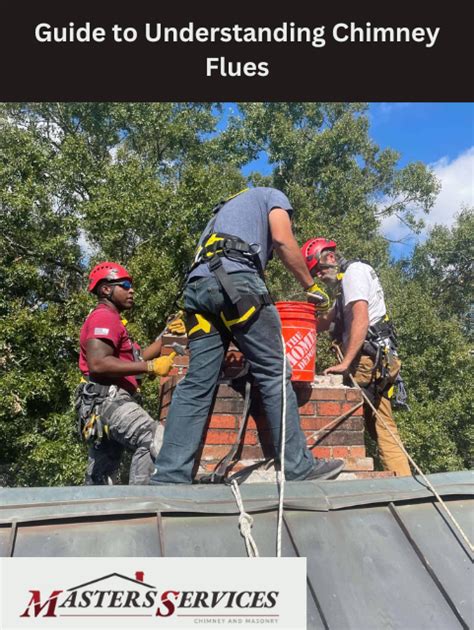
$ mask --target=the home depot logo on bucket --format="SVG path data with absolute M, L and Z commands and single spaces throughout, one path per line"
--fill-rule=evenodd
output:
M 277 302 L 276 306 L 282 323 L 282 334 L 285 341 L 286 354 L 292 369 L 292 380 L 310 382 L 314 380 L 315 370 L 316 344 L 316 324 L 315 309 L 314 304 L 298 302 Z
M 313 330 L 307 331 L 305 335 L 299 330 L 295 329 L 295 333 L 290 338 L 285 340 L 286 353 L 293 371 L 294 380 L 307 380 L 312 381 L 314 377 L 316 348 L 316 332 Z

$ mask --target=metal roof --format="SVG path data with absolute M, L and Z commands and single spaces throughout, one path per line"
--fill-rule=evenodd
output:
M 309 482 L 287 482 L 285 486 L 285 507 L 282 556 L 306 556 L 308 579 L 308 627 L 342 630 L 375 628 L 428 629 L 468 628 L 474 626 L 472 591 L 472 556 L 431 493 L 419 478 L 386 478 L 366 480 Z M 150 486 L 39 488 L 0 488 L 0 556 L 157 556 L 237 557 L 246 555 L 244 540 L 239 534 L 235 499 L 227 486 Z M 278 494 L 275 484 L 261 483 L 240 486 L 245 509 L 254 516 L 253 534 L 261 556 L 275 556 Z M 468 536 L 473 539 L 473 478 L 470 472 L 431 474 L 430 479 Z

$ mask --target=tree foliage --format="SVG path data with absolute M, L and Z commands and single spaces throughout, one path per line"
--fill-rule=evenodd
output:
M 2 483 L 14 485 L 58 485 L 82 483 L 85 461 L 84 447 L 75 439 L 71 395 L 78 380 L 78 340 L 80 325 L 94 302 L 85 292 L 88 268 L 100 259 L 116 260 L 130 268 L 136 284 L 136 305 L 129 325 L 133 336 L 144 345 L 162 329 L 213 203 L 249 185 L 271 185 L 283 189 L 296 207 L 295 228 L 300 242 L 319 233 L 335 239 L 348 256 L 369 259 L 382 274 L 389 304 L 398 323 L 407 380 L 412 392 L 412 414 L 399 414 L 402 434 L 420 464 L 430 471 L 455 469 L 468 464 L 469 386 L 469 352 L 464 332 L 473 294 L 467 290 L 472 256 L 472 213 L 464 209 L 452 231 L 438 226 L 407 262 L 391 265 L 388 244 L 379 231 L 382 218 L 394 214 L 417 230 L 416 211 L 428 212 L 440 187 L 433 174 L 421 163 L 398 167 L 399 155 L 392 149 L 381 150 L 371 139 L 366 105 L 355 103 L 241 103 L 237 114 L 224 121 L 219 103 L 46 103 L 1 105 L 0 114 L 0 429 L 4 437 L 0 449 Z M 269 268 L 269 282 L 276 298 L 287 298 L 299 290 L 277 260 Z M 273 167 L 269 176 L 254 172 L 245 179 L 242 168 L 264 153 Z M 146 385 L 148 410 L 156 416 L 157 385 Z M 330 357 L 323 355 L 320 368 Z

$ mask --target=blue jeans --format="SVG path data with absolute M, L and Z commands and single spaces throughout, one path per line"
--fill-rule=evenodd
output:
M 194 461 L 209 413 L 220 370 L 228 345 L 228 338 L 218 332 L 214 332 L 189 341 L 190 359 L 188 371 L 185 377 L 176 388 L 167 417 L 162 448 L 155 462 L 156 468 L 151 480 L 157 483 L 191 483 Z M 253 377 L 259 388 L 265 412 L 269 423 L 276 456 L 280 453 L 281 445 L 282 390 L 283 360 L 280 319 L 274 305 L 265 305 L 246 328 L 232 331 L 236 343 L 248 362 Z M 286 380 L 286 410 L 285 471 L 286 480 L 303 479 L 314 465 L 313 455 L 307 448 L 304 434 L 300 427 L 297 399 L 290 380 L 290 369 L 287 361 Z M 214 276 L 200 278 L 188 284 L 184 292 L 185 310 L 193 312 L 219 315 L 228 299 Z M 241 294 L 264 294 L 268 291 L 258 274 L 246 272 L 232 273 L 232 279 Z

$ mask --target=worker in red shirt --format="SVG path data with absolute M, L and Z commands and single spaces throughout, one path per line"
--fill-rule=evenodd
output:
M 160 357 L 162 339 L 158 339 L 142 351 L 139 345 L 133 342 L 121 317 L 121 313 L 132 308 L 134 303 L 134 292 L 131 276 L 125 268 L 115 262 L 102 262 L 94 267 L 89 276 L 88 290 L 97 296 L 98 304 L 88 316 L 81 329 L 79 367 L 85 379 L 76 392 L 76 407 L 81 435 L 89 444 L 89 453 L 86 481 L 86 485 L 100 485 L 113 483 L 118 471 L 123 450 L 128 449 L 133 451 L 129 477 L 129 484 L 146 485 L 154 468 L 153 462 L 161 446 L 163 429 L 141 406 L 138 393 L 139 380 L 146 374 L 153 376 L 165 376 L 172 367 L 172 355 Z M 184 323 L 179 318 L 167 325 L 171 333 L 180 334 L 185 332 Z

